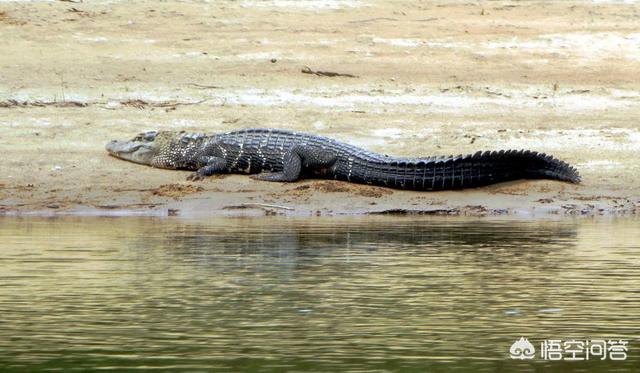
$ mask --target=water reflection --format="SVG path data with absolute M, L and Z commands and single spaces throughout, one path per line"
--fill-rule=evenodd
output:
M 96 219 L 0 219 L 0 314 L 0 368 L 30 369 L 45 368 L 81 369 L 158 367 L 175 370 L 256 371 L 310 370 L 315 371 L 383 370 L 423 371 L 427 369 L 492 372 L 499 369 L 591 371 L 595 368 L 631 372 L 640 355 L 631 353 L 628 362 L 588 362 L 567 364 L 556 362 L 515 362 L 508 359 L 509 345 L 523 334 L 531 339 L 618 337 L 638 342 L 640 262 L 636 240 L 640 229 L 636 221 L 592 222 L 587 221 L 533 222 L 370 218 L 352 219 L 220 219 L 208 220 Z

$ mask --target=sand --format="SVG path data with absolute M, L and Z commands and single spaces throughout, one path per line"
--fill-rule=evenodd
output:
M 374 213 L 535 216 L 578 215 L 634 215 L 640 213 L 640 125 L 640 2 L 631 1 L 503 1 L 443 2 L 345 0 L 269 1 L 91 1 L 0 1 L 0 215 L 169 215 L 186 216 L 283 214 L 290 215 L 330 215 Z M 223 131 L 250 127 L 278 127 L 317 133 L 390 155 L 406 156 L 459 154 L 485 150 L 525 148 L 552 154 L 576 166 L 584 179 L 581 186 L 551 181 L 519 181 L 483 188 L 451 192 L 411 192 L 322 180 L 307 180 L 291 184 L 260 182 L 241 175 L 216 176 L 201 182 L 186 182 L 187 172 L 159 170 L 109 158 L 103 147 L 111 139 L 128 138 L 143 130 L 174 129 L 198 132 Z M 303 73 L 305 69 L 355 75 L 333 77 Z

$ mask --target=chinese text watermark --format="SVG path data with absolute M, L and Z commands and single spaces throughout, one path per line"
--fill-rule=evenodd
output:
M 557 361 L 562 360 L 566 361 L 603 360 L 626 360 L 628 356 L 628 341 L 620 339 L 588 339 L 584 340 L 574 339 L 563 340 L 557 339 L 550 339 L 544 340 L 539 343 L 538 355 L 536 355 L 536 348 L 527 338 L 521 337 L 512 344 L 509 351 L 512 359 L 524 360 L 533 359 L 537 357 L 543 360 Z

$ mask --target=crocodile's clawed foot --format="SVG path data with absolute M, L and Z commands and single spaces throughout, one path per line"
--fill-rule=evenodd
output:
M 204 179 L 206 177 L 197 172 L 194 172 L 187 176 L 187 180 L 190 181 L 200 181 Z

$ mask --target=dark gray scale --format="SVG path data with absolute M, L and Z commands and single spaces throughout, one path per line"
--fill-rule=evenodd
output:
M 266 152 L 268 152 L 268 144 L 270 136 L 268 132 L 263 132 L 256 136 L 257 145 L 256 154 L 256 159 L 259 163 L 259 167 L 258 172 L 266 171 L 270 171 L 271 168 L 268 162 L 268 157 Z
M 464 183 L 468 183 L 472 177 L 470 173 L 470 168 L 468 163 L 470 158 L 470 156 L 468 155 L 463 157 L 458 161 L 460 170 L 460 188 L 464 188 L 466 184 Z
M 385 186 L 395 187 L 395 172 L 397 167 L 397 163 L 390 160 L 383 164 L 380 177 L 382 180 Z
M 394 169 L 393 174 L 394 172 L 394 184 L 396 188 L 400 189 L 404 189 L 404 185 L 406 168 L 406 163 L 403 159 L 399 159 L 393 163 Z
M 443 188 L 442 187 L 443 190 L 448 189 L 455 189 L 455 163 L 453 158 L 449 156 L 445 163 L 445 180 Z
M 229 163 L 228 166 L 230 172 L 239 172 L 245 168 L 246 166 L 243 158 L 245 157 L 245 150 L 244 148 L 246 140 L 247 132 L 239 132 L 237 137 L 229 148 L 231 151 L 232 155 L 229 155 L 227 161 Z
M 449 164 L 450 159 L 448 157 L 446 158 L 441 159 L 440 165 L 441 177 L 440 175 L 441 182 L 438 189 L 443 190 L 447 189 L 448 185 L 450 181 L 450 162 Z
M 366 183 L 367 179 L 365 178 L 366 162 L 361 157 L 354 156 L 351 162 L 352 168 L 350 178 L 352 182 L 359 183 Z
M 416 177 L 418 180 L 416 187 L 416 189 L 426 190 L 425 189 L 425 185 L 428 180 L 427 175 L 427 161 L 423 160 L 419 160 L 417 163 L 416 170 Z
M 458 162 L 461 157 L 459 154 L 458 156 L 452 157 L 451 161 L 452 175 L 451 185 L 451 189 L 459 189 L 461 186 L 460 179 L 461 181 L 461 170 L 460 170 Z
M 407 162 L 407 166 L 405 172 L 405 189 L 410 189 L 412 190 L 416 189 L 416 163 L 414 160 L 410 160 L 412 161 Z
M 281 164 L 282 165 L 284 154 L 282 149 L 284 148 L 284 140 L 279 133 L 271 133 L 267 135 L 266 143 L 264 147 L 262 148 L 265 159 L 265 170 L 275 172 L 282 170 Z

